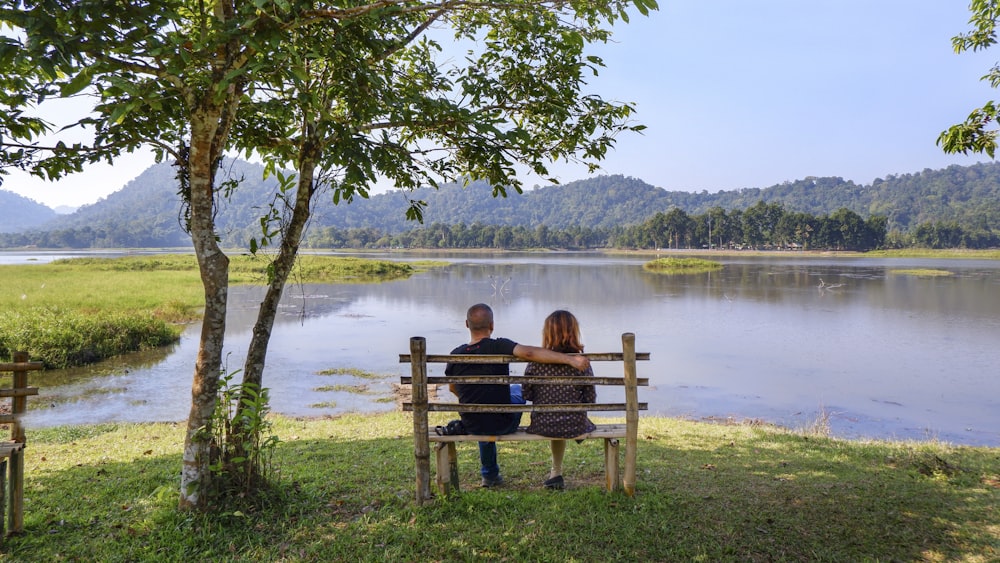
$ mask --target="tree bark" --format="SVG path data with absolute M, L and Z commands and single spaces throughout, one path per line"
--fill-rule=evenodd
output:
M 294 208 L 288 224 L 282 229 L 281 240 L 278 253 L 273 261 L 273 276 L 270 280 L 264 299 L 260 306 L 249 346 L 243 373 L 243 384 L 255 384 L 259 390 L 262 384 L 263 371 L 265 364 L 267 349 L 278 307 L 285 285 L 294 265 L 305 228 L 311 213 L 312 198 L 315 190 L 314 184 L 316 161 L 314 156 L 308 154 L 299 165 Z
M 217 245 L 214 221 L 214 179 L 217 161 L 216 150 L 221 112 L 200 112 L 192 119 L 191 142 L 188 164 L 190 192 L 191 236 L 204 289 L 205 306 L 199 344 L 192 385 L 192 404 L 189 414 L 183 453 L 179 508 L 185 510 L 201 507 L 212 476 L 209 468 L 213 413 L 218 389 L 225 335 L 229 260 Z
M 315 191 L 314 182 L 315 178 L 316 156 L 307 153 L 299 164 L 295 201 L 290 220 L 281 230 L 281 241 L 278 253 L 272 262 L 273 273 L 263 300 L 259 307 L 244 366 L 242 384 L 244 389 L 253 388 L 257 393 L 261 390 L 268 346 L 279 303 L 286 283 L 294 266 L 302 237 L 311 214 L 312 197 Z M 242 459 L 248 471 L 256 469 L 250 466 L 253 456 L 247 455 L 247 435 L 242 424 L 245 405 L 241 390 L 228 451 L 232 459 Z

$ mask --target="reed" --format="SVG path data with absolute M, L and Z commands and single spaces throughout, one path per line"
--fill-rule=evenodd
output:
M 105 258 L 78 258 L 57 260 L 48 264 L 0 265 L 0 276 L 4 281 L 0 289 L 0 359 L 15 350 L 27 350 L 32 359 L 45 362 L 47 368 L 61 368 L 92 363 L 115 355 L 162 346 L 178 340 L 180 332 L 178 324 L 197 320 L 204 302 L 203 290 L 195 257 L 186 253 Z M 381 260 L 308 255 L 299 257 L 291 281 L 304 283 L 373 282 L 404 277 L 416 271 L 417 266 Z M 261 284 L 267 282 L 268 260 L 263 256 L 234 255 L 231 259 L 230 283 L 235 284 Z M 418 267 L 426 268 L 436 265 L 428 262 Z

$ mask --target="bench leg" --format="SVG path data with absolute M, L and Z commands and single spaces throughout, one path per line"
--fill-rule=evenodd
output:
M 6 514 L 2 514 L 6 509 L 7 495 L 8 459 L 0 459 L 0 543 L 5 536 L 5 532 Z
M 450 494 L 459 492 L 459 477 L 457 457 L 457 450 L 455 442 L 444 442 L 436 444 L 437 483 L 439 491 L 446 496 Z
M 9 521 L 10 525 L 9 533 L 13 534 L 23 532 L 23 484 L 24 462 L 24 453 L 22 449 L 11 453 L 9 469 L 10 495 L 9 503 L 10 507 Z
M 621 489 L 619 473 L 619 443 L 618 439 L 610 438 L 605 438 L 604 442 L 605 448 L 605 465 L 606 487 L 607 491 L 615 491 Z

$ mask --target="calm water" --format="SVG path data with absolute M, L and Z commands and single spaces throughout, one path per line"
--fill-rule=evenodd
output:
M 264 385 L 270 387 L 273 411 L 295 416 L 396 409 L 384 399 L 409 366 L 397 363 L 411 336 L 426 336 L 429 353 L 446 353 L 467 338 L 463 316 L 468 305 L 485 301 L 495 307 L 497 334 L 527 344 L 539 344 L 542 319 L 555 308 L 569 308 L 581 320 L 587 351 L 620 351 L 622 332 L 635 332 L 638 351 L 650 351 L 652 360 L 639 363 L 639 375 L 650 378 L 651 386 L 639 392 L 652 413 L 697 418 L 759 419 L 795 428 L 809 427 L 824 416 L 838 437 L 935 438 L 963 444 L 1000 446 L 1000 262 L 806 257 L 720 257 L 725 269 L 711 274 L 678 277 L 649 274 L 640 267 L 648 257 L 615 257 L 575 253 L 441 256 L 452 266 L 391 283 L 290 286 L 271 343 Z M 197 345 L 197 326 L 191 326 L 173 349 L 111 361 L 96 368 L 45 373 L 35 379 L 43 389 L 37 401 L 47 406 L 28 415 L 33 426 L 114 421 L 184 420 L 189 409 L 191 376 Z M 229 321 L 229 369 L 239 369 L 260 293 L 253 288 L 234 288 Z M 954 272 L 950 277 L 922 278 L 892 273 L 899 268 L 936 268 Z M 371 379 L 317 373 L 332 368 L 360 368 L 386 377 Z M 365 385 L 366 394 L 323 389 L 342 385 Z M 621 375 L 618 366 L 597 365 L 598 374 Z

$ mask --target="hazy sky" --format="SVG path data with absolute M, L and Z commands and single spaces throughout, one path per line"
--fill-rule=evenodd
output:
M 643 135 L 624 135 L 604 164 L 604 173 L 629 175 L 669 190 L 709 191 L 768 186 L 809 176 L 838 176 L 866 185 L 876 178 L 989 160 L 984 156 L 947 156 L 934 144 L 938 134 L 998 93 L 979 80 L 1000 57 L 1000 50 L 956 55 L 951 48 L 951 37 L 968 30 L 968 0 L 681 0 L 660 0 L 660 11 L 615 27 L 615 43 L 595 49 L 608 66 L 591 84 L 591 90 L 609 99 L 634 102 L 639 109 L 635 120 L 649 127 Z M 153 162 L 150 155 L 132 155 L 112 167 L 102 165 L 53 184 L 21 176 L 7 176 L 2 187 L 50 206 L 90 204 L 123 186 Z M 588 177 L 584 168 L 561 165 L 552 167 L 563 183 Z M 527 179 L 528 187 L 542 180 Z

